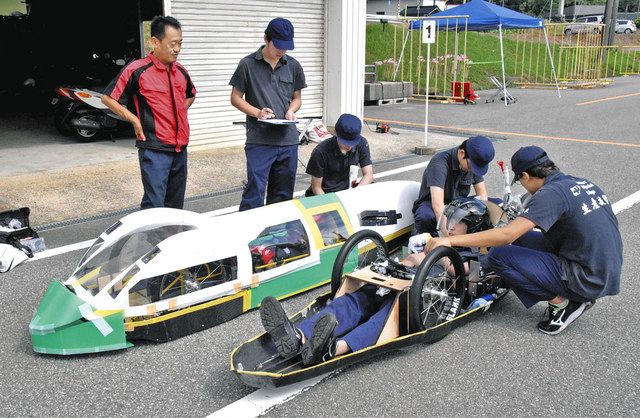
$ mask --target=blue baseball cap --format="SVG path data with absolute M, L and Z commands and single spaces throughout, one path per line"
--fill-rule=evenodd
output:
M 335 128 L 337 140 L 341 143 L 349 147 L 354 147 L 362 140 L 361 132 L 362 124 L 359 118 L 354 115 L 345 113 L 340 116 L 336 123 Z
M 284 50 L 294 50 L 294 45 L 293 39 L 294 37 L 294 28 L 291 22 L 284 18 L 276 18 L 270 21 L 264 33 L 270 38 L 277 49 Z
M 515 175 L 512 184 L 517 180 L 524 171 L 547 162 L 550 160 L 546 153 L 542 148 L 535 146 L 529 146 L 525 147 L 522 147 L 514 153 L 511 159 L 511 166 Z
M 473 173 L 478 176 L 483 176 L 487 173 L 489 164 L 493 159 L 495 155 L 495 151 L 491 141 L 487 137 L 481 136 L 475 136 L 467 139 L 466 144 L 466 153 Z

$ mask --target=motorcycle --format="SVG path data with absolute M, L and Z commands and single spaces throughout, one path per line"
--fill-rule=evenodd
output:
M 80 141 L 86 142 L 94 140 L 100 134 L 129 133 L 133 134 L 133 129 L 131 124 L 104 105 L 101 100 L 102 94 L 97 87 L 91 89 L 68 87 L 57 87 L 55 91 L 57 95 L 51 103 L 54 107 L 54 125 L 59 132 L 64 135 L 74 134 Z M 121 67 L 125 64 L 125 60 L 118 60 L 114 62 Z M 86 77 L 95 84 L 96 80 Z

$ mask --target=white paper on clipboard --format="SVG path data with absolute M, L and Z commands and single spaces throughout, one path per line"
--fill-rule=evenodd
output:
M 258 119 L 259 122 L 272 124 L 277 125 L 300 124 L 301 122 L 297 120 L 279 119 L 272 118 L 270 119 Z

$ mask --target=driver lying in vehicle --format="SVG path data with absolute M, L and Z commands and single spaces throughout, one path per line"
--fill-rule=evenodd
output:
M 272 338 L 280 356 L 288 359 L 301 353 L 303 365 L 313 365 L 350 352 L 357 351 L 375 344 L 382 330 L 395 298 L 395 293 L 386 288 L 367 284 L 356 291 L 337 297 L 323 309 L 300 323 L 298 328 L 291 322 L 278 300 L 270 296 L 263 299 L 260 309 L 260 314 L 263 325 Z M 447 235 L 457 235 L 486 230 L 492 226 L 486 205 L 481 201 L 470 198 L 461 198 L 451 202 L 442 213 L 447 219 L 446 225 L 443 229 Z M 417 267 L 426 255 L 416 248 L 416 253 L 410 255 L 399 263 L 388 260 L 378 260 L 372 264 L 383 274 L 387 268 Z

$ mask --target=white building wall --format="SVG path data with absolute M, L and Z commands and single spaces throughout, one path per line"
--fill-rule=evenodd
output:
M 329 0 L 326 5 L 327 11 L 327 32 L 326 77 L 325 88 L 326 94 L 324 114 L 327 126 L 333 126 L 341 113 L 351 113 L 362 118 L 363 112 L 364 90 L 364 71 L 366 26 L 366 0 Z
M 324 99 L 325 56 L 325 0 L 306 0 L 302 2 L 295 0 L 239 0 L 234 2 L 226 0 L 164 0 L 165 12 L 177 18 L 182 24 L 184 41 L 179 60 L 188 70 L 198 91 L 194 105 L 188 110 L 191 130 L 190 146 L 195 147 L 227 146 L 242 144 L 245 139 L 244 125 L 234 125 L 233 122 L 244 121 L 245 115 L 233 107 L 229 100 L 231 89 L 228 83 L 240 60 L 247 55 L 255 51 L 264 43 L 263 36 L 268 22 L 275 17 L 283 17 L 292 21 L 295 31 L 295 49 L 289 53 L 300 62 L 304 70 L 308 87 L 302 90 L 302 107 L 298 113 L 298 117 L 322 115 Z

